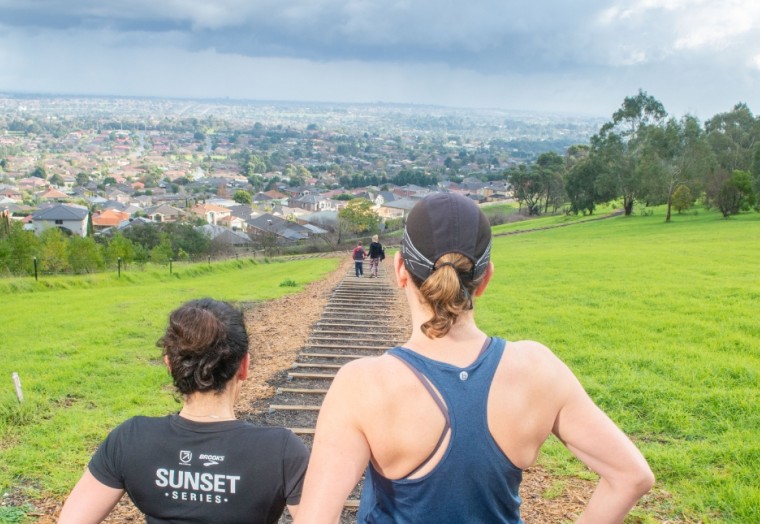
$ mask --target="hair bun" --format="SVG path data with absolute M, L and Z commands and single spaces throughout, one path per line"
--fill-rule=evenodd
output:
M 189 307 L 176 312 L 170 320 L 170 330 L 174 336 L 177 349 L 182 353 L 196 354 L 207 350 L 211 347 L 215 346 L 218 341 L 224 339 L 226 329 L 223 323 L 211 312 L 206 309 L 195 307 Z

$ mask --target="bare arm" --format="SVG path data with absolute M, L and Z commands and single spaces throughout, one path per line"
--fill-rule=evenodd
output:
M 305 480 L 303 493 L 296 518 L 297 524 L 318 523 L 335 523 L 339 521 L 344 503 L 360 479 L 370 459 L 370 451 L 369 446 L 355 416 L 362 409 L 359 404 L 361 397 L 359 386 L 361 379 L 354 366 L 350 364 L 343 367 L 336 376 L 321 407 L 316 429 L 315 438 Z
M 123 495 L 124 490 L 109 487 L 97 480 L 88 469 L 77 483 L 63 506 L 59 519 L 59 524 L 80 524 L 99 523 L 104 520 Z
M 566 401 L 561 408 L 554 424 L 553 431 L 575 456 L 600 476 L 600 480 L 585 510 L 577 522 L 582 523 L 620 523 L 636 503 L 653 485 L 654 477 L 644 457 L 630 440 L 601 409 L 594 404 L 575 377 L 568 369 L 562 381 L 567 393 Z

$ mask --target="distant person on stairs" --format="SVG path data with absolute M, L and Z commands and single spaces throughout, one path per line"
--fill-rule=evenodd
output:
M 470 524 L 521 523 L 519 490 L 524 470 L 534 464 L 544 441 L 552 434 L 600 478 L 595 491 L 577 523 L 620 523 L 642 495 L 650 489 L 655 479 L 645 459 L 628 437 L 596 406 L 568 367 L 547 348 L 535 341 L 509 341 L 481 332 L 474 320 L 474 299 L 484 294 L 495 271 L 490 259 L 491 233 L 487 218 L 473 201 L 457 194 L 435 193 L 416 203 L 408 216 L 400 252 L 395 255 L 394 267 L 398 285 L 403 289 L 410 309 L 413 331 L 408 341 L 379 357 L 359 359 L 344 365 L 338 372 L 320 409 L 312 452 L 296 524 L 337 523 L 345 501 L 365 472 L 358 517 L 358 523 L 465 523 Z
M 76 485 L 62 508 L 59 524 L 99 523 L 107 516 L 126 491 L 149 523 L 239 522 L 269 524 L 277 523 L 286 505 L 293 516 L 297 511 L 309 453 L 302 441 L 288 429 L 273 427 L 260 427 L 236 418 L 233 408 L 248 374 L 250 361 L 249 342 L 242 312 L 228 304 L 210 299 L 190 301 L 172 312 L 164 335 L 158 342 L 177 391 L 184 396 L 184 404 L 179 413 L 161 417 L 134 416 L 112 431 L 94 454 L 83 476 Z
M 364 250 L 360 241 L 352 252 L 352 258 L 355 263 L 355 273 L 357 278 L 362 277 L 363 275 L 363 261 L 367 254 Z
M 385 257 L 384 249 L 382 245 L 379 241 L 378 235 L 374 235 L 370 244 L 368 254 L 370 261 L 370 278 L 378 278 L 378 273 L 379 264 Z

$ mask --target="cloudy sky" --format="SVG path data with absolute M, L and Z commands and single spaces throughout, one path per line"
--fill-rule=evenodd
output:
M 571 113 L 607 117 L 640 88 L 659 99 L 672 115 L 693 114 L 705 119 L 745 101 L 755 114 L 760 113 L 760 0 L 174 0 L 0 0 L 0 92 L 91 94 L 348 102 L 387 102 Z

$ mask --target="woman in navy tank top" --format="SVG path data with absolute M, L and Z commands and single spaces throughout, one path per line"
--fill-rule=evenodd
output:
M 394 260 L 395 274 L 409 304 L 413 330 L 407 342 L 380 357 L 361 359 L 345 365 L 338 373 L 321 408 L 297 524 L 338 522 L 344 502 L 365 473 L 358 522 L 385 523 L 521 523 L 519 487 L 523 470 L 535 463 L 540 447 L 550 434 L 555 434 L 573 454 L 599 475 L 600 481 L 578 522 L 621 522 L 640 497 L 650 489 L 655 479 L 644 457 L 624 433 L 595 405 L 571 371 L 546 347 L 534 341 L 507 342 L 480 331 L 473 318 L 473 299 L 485 292 L 494 269 L 490 261 L 491 236 L 489 223 L 474 201 L 455 194 L 434 194 L 418 202 L 409 214 L 401 247 Z

